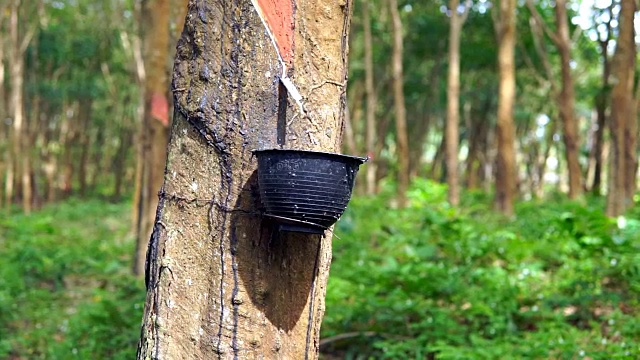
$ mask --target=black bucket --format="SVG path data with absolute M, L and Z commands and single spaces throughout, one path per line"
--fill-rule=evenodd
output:
M 273 219 L 279 224 L 281 230 L 314 233 L 321 233 L 335 223 L 343 213 L 351 197 L 354 182 L 359 166 L 369 159 L 366 158 L 330 153 L 301 150 L 271 149 L 253 151 L 258 161 L 258 177 L 261 200 L 266 209 L 265 215 Z

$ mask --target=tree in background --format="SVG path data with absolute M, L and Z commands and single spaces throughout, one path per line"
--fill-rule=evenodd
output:
M 513 117 L 515 94 L 515 41 L 516 23 L 515 19 L 516 5 L 516 0 L 500 0 L 498 6 L 494 11 L 493 19 L 498 43 L 498 60 L 499 82 L 497 125 L 496 133 L 498 146 L 495 191 L 495 203 L 498 210 L 509 216 L 513 215 L 513 205 L 516 194 L 516 180 L 515 133 Z
M 186 0 L 144 0 L 140 12 L 143 51 L 142 56 L 144 71 L 142 76 L 144 100 L 144 114 L 140 128 L 134 208 L 134 227 L 136 234 L 136 252 L 133 270 L 134 274 L 142 275 L 144 271 L 145 255 L 158 203 L 158 192 L 162 185 L 168 144 L 170 116 L 169 109 L 169 59 L 171 59 L 175 45 L 171 31 L 171 9 L 178 9 L 175 15 L 177 19 L 185 19 Z M 179 20 L 176 33 L 182 31 L 183 20 Z
M 95 2 L 87 0 L 68 2 L 12 1 L 1 4 L 0 27 L 5 34 L 0 42 L 1 70 L 8 74 L 12 71 L 17 75 L 2 76 L 0 83 L 0 94 L 7 105 L 2 107 L 2 124 L 0 134 L 0 148 L 4 155 L 0 161 L 2 175 L 3 203 L 10 207 L 17 203 L 25 211 L 73 194 L 81 197 L 110 194 L 112 188 L 118 199 L 123 187 L 131 183 L 132 173 L 129 169 L 132 128 L 136 120 L 134 112 L 136 101 L 135 68 L 131 49 L 136 48 L 131 44 L 133 23 L 128 1 Z M 111 21 L 98 21 L 107 16 Z
M 371 31 L 370 4 L 368 0 L 364 0 L 362 4 L 364 39 L 365 86 L 366 100 L 366 146 L 367 154 L 371 159 L 368 164 L 366 170 L 366 190 L 367 194 L 372 195 L 376 192 L 376 163 L 378 160 L 375 154 L 376 138 L 376 93 L 374 85 L 373 43 Z
M 0 152 L 2 153 L 2 157 L 0 157 L 0 209 L 3 208 L 6 201 L 4 194 L 4 188 L 3 183 L 6 179 L 2 179 L 5 174 L 5 168 L 9 159 L 8 149 L 6 145 L 8 136 L 6 126 L 2 120 L 7 118 L 7 104 L 5 90 L 5 64 L 4 60 L 5 42 L 4 37 L 0 41 Z M 5 14 L 8 8 L 8 4 L 4 1 L 0 6 L 0 32 L 5 33 L 6 23 L 7 23 Z
M 562 125 L 565 150 L 565 158 L 567 163 L 569 179 L 569 198 L 576 199 L 581 195 L 583 190 L 582 173 L 579 162 L 579 146 L 578 123 L 575 114 L 575 100 L 573 78 L 571 72 L 571 40 L 569 36 L 569 29 L 566 0 L 558 0 L 554 6 L 557 30 L 554 32 L 546 25 L 532 0 L 527 0 L 527 5 L 532 13 L 535 20 L 554 43 L 560 55 L 561 81 L 561 88 L 557 98 L 558 102 L 558 108 Z
M 153 0 L 96 2 L 88 0 L 52 2 L 15 0 L 2 2 L 0 58 L 0 147 L 3 203 L 28 210 L 63 198 L 103 196 L 111 199 L 129 198 L 134 188 L 134 227 L 139 241 L 136 270 L 139 271 L 153 220 L 159 177 L 163 175 L 162 143 L 166 141 L 167 128 L 161 123 L 171 121 L 171 101 L 167 87 L 173 40 L 182 26 L 172 26 L 184 17 L 174 13 L 185 6 L 170 6 L 169 30 L 142 31 L 155 22 L 166 22 L 166 15 L 152 17 L 158 3 Z M 447 34 L 452 30 L 446 2 L 397 2 L 394 12 L 387 0 L 357 2 L 364 6 L 356 11 L 349 92 L 350 121 L 345 123 L 346 152 L 368 153 L 374 158 L 357 184 L 361 193 L 385 189 L 385 186 L 407 187 L 410 178 L 429 177 L 437 181 L 448 181 L 453 196 L 459 187 L 489 190 L 496 182 L 498 74 L 496 53 L 499 52 L 490 15 L 497 13 L 498 4 L 475 2 L 460 35 L 459 100 L 446 96 Z M 518 105 L 513 113 L 515 174 L 521 174 L 514 195 L 543 197 L 548 190 L 569 187 L 569 197 L 581 191 L 582 177 L 595 192 L 600 186 L 603 162 L 610 160 L 610 124 L 604 121 L 614 82 L 609 80 L 613 41 L 620 31 L 618 0 L 610 4 L 595 4 L 593 24 L 586 29 L 583 15 L 564 3 L 529 2 L 536 11 L 521 11 L 516 15 L 518 39 L 514 64 L 517 89 L 513 99 Z M 625 196 L 629 202 L 635 187 L 636 166 L 626 166 Z M 152 46 L 167 49 L 164 55 L 146 49 L 152 40 L 169 33 L 168 46 Z M 402 81 L 394 81 L 394 44 L 401 40 L 402 52 L 395 52 L 402 68 Z M 445 121 L 448 109 L 458 111 L 458 136 Z M 635 122 L 625 122 L 625 144 L 635 142 Z M 11 34 L 27 40 L 19 57 Z M 465 183 L 457 186 L 452 181 L 459 178 L 451 172 L 465 168 Z M 164 63 L 164 76 L 147 76 L 155 65 Z M 591 128 L 577 128 L 575 139 L 570 133 L 593 113 Z M 636 163 L 633 146 L 626 148 L 626 162 Z M 22 76 L 11 76 L 12 65 L 22 63 Z M 573 98 L 573 110 L 559 111 Z M 11 101 L 11 96 L 20 95 L 22 107 Z M 569 18 L 585 31 L 573 31 Z M 580 175 L 578 162 L 590 164 Z M 396 100 L 397 89 L 402 90 L 403 101 Z M 402 32 L 393 31 L 393 24 L 401 24 Z M 636 106 L 631 106 L 628 116 L 634 118 Z M 573 115 L 568 126 L 565 114 Z M 164 134 L 165 140 L 151 140 Z M 19 3 L 18 13 L 10 11 Z M 456 160 L 465 164 L 446 164 Z
M 449 49 L 449 60 L 447 90 L 447 113 L 445 138 L 446 148 L 447 180 L 448 186 L 448 197 L 449 203 L 453 206 L 458 206 L 460 199 L 460 194 L 458 168 L 459 140 L 459 118 L 460 76 L 460 43 L 461 29 L 465 21 L 471 6 L 471 1 L 467 0 L 462 14 L 459 13 L 460 0 L 451 0 L 449 8 L 450 18 Z
M 168 152 L 166 173 L 148 256 L 148 291 L 138 358 L 179 358 L 187 354 L 195 358 L 252 358 L 261 356 L 292 359 L 317 358 L 320 324 L 323 315 L 325 290 L 331 256 L 331 230 L 323 236 L 279 233 L 256 213 L 256 168 L 251 149 L 272 148 L 283 142 L 289 148 L 337 151 L 341 145 L 346 95 L 348 36 L 352 2 L 299 1 L 278 3 L 278 14 L 272 6 L 253 7 L 266 2 L 208 0 L 201 2 L 190 2 L 184 31 L 178 45 L 174 69 L 173 86 L 175 115 Z M 292 81 L 301 97 L 293 92 L 287 101 L 282 81 Z
M 590 190 L 594 195 L 601 195 L 602 178 L 604 166 L 603 152 L 605 142 L 604 135 L 607 124 L 607 111 L 609 108 L 611 93 L 610 77 L 611 73 L 611 57 L 609 53 L 609 45 L 614 38 L 613 33 L 614 28 L 612 23 L 615 19 L 613 11 L 616 2 L 612 1 L 608 6 L 603 9 L 594 9 L 594 15 L 593 17 L 598 36 L 597 41 L 600 52 L 602 68 L 600 88 L 594 99 L 596 114 L 596 128 L 593 134 L 593 145 L 590 157 L 589 172 L 592 178 Z
M 33 198 L 31 178 L 31 168 L 28 126 L 24 111 L 24 101 L 25 53 L 35 33 L 37 27 L 23 19 L 29 19 L 29 12 L 33 14 L 32 7 L 36 4 L 23 4 L 21 0 L 12 0 L 9 6 L 9 16 L 8 25 L 9 31 L 7 51 L 10 85 L 9 101 L 10 109 L 10 117 L 12 126 L 10 139 L 11 145 L 11 154 L 7 164 L 5 195 L 8 203 L 12 201 L 15 189 L 20 189 L 19 196 L 21 200 L 23 210 L 27 213 L 31 212 Z
M 632 202 L 635 189 L 637 165 L 636 150 L 637 122 L 636 113 L 632 108 L 636 106 L 633 100 L 636 48 L 634 36 L 634 16 L 636 9 L 636 2 L 632 0 L 622 0 L 619 21 L 619 34 L 616 44 L 616 49 L 612 61 L 612 77 L 613 87 L 611 95 L 611 117 L 609 125 L 611 138 L 611 162 L 610 162 L 606 213 L 610 216 L 617 216 L 622 214 Z
M 393 82 L 393 93 L 395 114 L 396 134 L 396 148 L 398 167 L 397 188 L 398 186 L 398 205 L 403 208 L 406 204 L 406 192 L 408 188 L 410 180 L 409 159 L 409 146 L 408 142 L 406 112 L 404 90 L 403 59 L 403 32 L 402 23 L 398 9 L 398 4 L 396 0 L 389 0 L 390 11 L 392 22 L 393 44 L 392 64 Z

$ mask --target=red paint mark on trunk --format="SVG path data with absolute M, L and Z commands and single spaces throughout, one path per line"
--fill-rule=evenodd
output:
M 292 0 L 256 0 L 263 18 L 273 35 L 281 57 L 286 64 L 291 64 L 293 56 L 294 31 L 293 10 L 293 4 Z
M 163 94 L 159 93 L 153 93 L 151 100 L 151 109 L 150 113 L 152 118 L 161 122 L 166 128 L 169 124 L 169 107 L 168 102 L 166 98 Z

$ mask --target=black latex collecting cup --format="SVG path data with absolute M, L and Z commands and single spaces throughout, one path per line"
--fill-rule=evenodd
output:
M 273 149 L 266 150 L 254 150 L 258 163 L 258 177 L 261 200 L 266 210 L 266 215 L 276 220 L 280 225 L 282 230 L 316 233 L 321 233 L 336 222 L 344 211 L 351 197 L 355 179 L 360 165 L 367 161 L 366 158 L 330 153 L 301 150 Z

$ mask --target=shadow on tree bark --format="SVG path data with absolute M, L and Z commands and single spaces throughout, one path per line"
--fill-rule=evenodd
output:
M 240 277 L 245 284 L 254 284 L 246 289 L 253 305 L 265 314 L 266 318 L 277 328 L 288 331 L 294 328 L 306 306 L 308 297 L 300 294 L 309 294 L 313 296 L 321 238 L 320 235 L 289 232 L 279 232 L 277 224 L 262 216 L 258 216 L 256 212 L 261 206 L 258 190 L 257 172 L 254 172 L 243 186 L 231 218 L 231 256 L 235 258 L 233 274 Z M 309 259 L 301 254 L 316 254 L 315 265 L 309 272 Z M 238 316 L 237 304 L 234 304 L 233 315 Z M 313 300 L 309 309 L 313 310 Z M 313 314 L 310 311 L 309 316 L 311 320 Z

